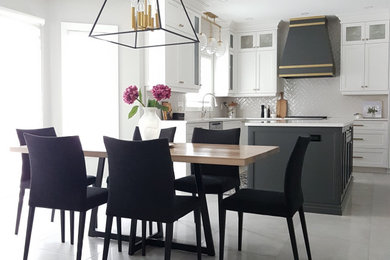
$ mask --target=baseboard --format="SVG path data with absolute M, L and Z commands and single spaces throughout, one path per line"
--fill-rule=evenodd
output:
M 371 173 L 384 173 L 388 174 L 390 173 L 390 169 L 388 168 L 369 167 L 362 167 L 354 166 L 353 168 L 353 172 Z

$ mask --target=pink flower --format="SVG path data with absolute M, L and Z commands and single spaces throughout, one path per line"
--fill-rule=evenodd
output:
M 128 104 L 130 104 L 134 103 L 136 99 L 137 99 L 139 95 L 138 89 L 135 85 L 133 86 L 131 85 L 124 91 L 123 96 L 123 101 Z
M 154 98 L 158 101 L 165 99 L 169 99 L 171 96 L 171 89 L 167 86 L 162 84 L 158 84 L 158 85 L 153 86 L 152 93 Z

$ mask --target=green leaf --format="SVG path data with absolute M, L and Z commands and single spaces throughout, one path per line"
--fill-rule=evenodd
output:
M 158 103 L 156 100 L 148 100 L 148 105 L 146 106 L 151 107 L 157 107 Z
M 132 118 L 137 112 L 139 107 L 140 106 L 133 106 L 133 107 L 129 113 L 128 115 L 128 119 Z
M 162 105 L 158 103 L 157 104 L 157 108 L 158 108 L 164 111 L 168 111 L 168 107 Z

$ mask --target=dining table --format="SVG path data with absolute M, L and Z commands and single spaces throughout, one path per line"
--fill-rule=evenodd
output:
M 233 166 L 246 166 L 258 160 L 279 152 L 279 146 L 243 145 L 208 144 L 192 143 L 170 143 L 170 147 L 171 157 L 173 162 L 181 162 L 192 163 L 198 190 L 198 195 L 201 201 L 201 213 L 206 246 L 201 248 L 203 253 L 214 256 L 215 252 L 209 215 L 200 169 L 200 164 L 226 165 Z M 102 146 L 98 148 L 83 149 L 84 155 L 86 157 L 98 158 L 98 164 L 96 174 L 96 187 L 101 187 L 102 185 L 105 162 L 107 155 L 106 149 Z M 98 208 L 92 209 L 88 235 L 91 237 L 104 237 L 104 232 L 97 229 L 97 222 Z M 161 233 L 155 233 L 149 236 L 146 243 L 150 245 L 164 247 L 164 242 L 161 238 Z M 186 251 L 197 252 L 196 246 L 177 242 L 172 243 L 172 248 Z M 9 148 L 11 152 L 28 153 L 27 146 L 17 146 Z M 137 250 L 141 249 L 141 239 L 139 238 L 133 248 Z M 122 235 L 122 240 L 129 241 L 129 236 Z M 117 234 L 111 234 L 111 239 L 118 239 Z

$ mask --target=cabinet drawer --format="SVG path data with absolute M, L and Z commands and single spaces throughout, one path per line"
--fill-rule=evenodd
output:
M 384 132 L 362 133 L 357 133 L 355 132 L 353 139 L 353 143 L 355 148 L 361 147 L 368 148 L 384 148 L 384 150 L 387 146 L 387 136 Z
M 353 153 L 353 166 L 370 167 L 378 167 L 387 168 L 388 166 L 388 155 L 387 150 L 383 149 L 356 149 Z
M 354 125 L 354 130 L 355 134 L 359 132 L 361 130 L 386 130 L 387 128 L 387 121 L 373 121 L 367 122 L 369 121 L 354 121 L 353 127 Z

